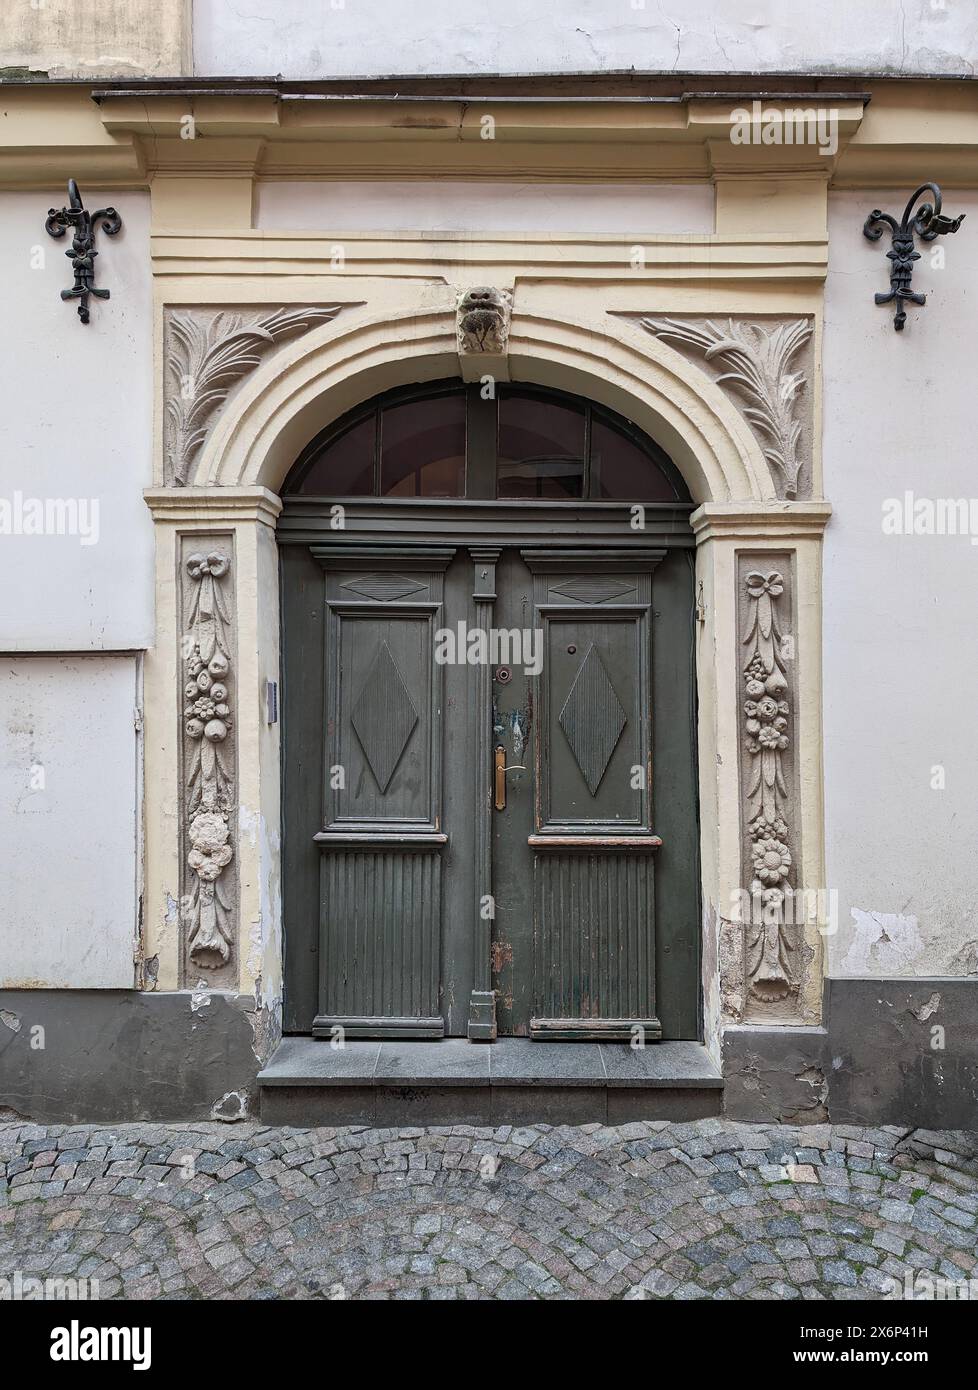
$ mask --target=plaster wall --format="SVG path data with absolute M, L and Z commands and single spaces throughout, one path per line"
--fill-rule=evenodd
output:
M 93 301 L 89 325 L 80 324 L 74 302 L 62 302 L 60 292 L 72 284 L 71 267 L 64 254 L 71 237 L 54 240 L 43 229 L 47 211 L 68 201 L 64 186 L 46 192 L 0 193 L 0 254 L 10 270 L 4 296 L 4 332 L 0 340 L 0 380 L 3 384 L 3 420 L 0 435 L 0 651 L 101 651 L 145 648 L 153 638 L 153 527 L 141 495 L 152 476 L 152 309 L 148 196 L 81 187 L 86 207 L 92 210 L 113 203 L 122 215 L 123 229 L 113 238 L 97 232 L 97 285 L 110 289 L 110 301 Z M 27 501 L 41 501 L 49 534 L 34 534 L 24 507 Z
M 133 988 L 133 958 L 137 916 L 139 752 L 137 722 L 140 697 L 137 658 L 118 656 L 0 657 L 0 841 L 3 865 L 3 895 L 0 916 L 0 989 L 82 989 Z
M 110 75 L 142 77 L 173 76 L 190 71 L 190 0 L 101 0 L 96 4 L 82 4 L 75 0 L 11 0 L 0 9 L 0 65 L 9 72 L 21 68 L 53 77 Z
M 873 245 L 862 237 L 863 219 L 876 206 L 900 216 L 909 190 L 840 193 L 830 196 L 829 273 L 825 298 L 823 467 L 834 516 L 824 538 L 824 714 L 827 886 L 838 893 L 838 932 L 828 940 L 830 976 L 978 976 L 978 859 L 974 852 L 978 721 L 971 715 L 978 670 L 974 615 L 978 586 L 978 502 L 971 502 L 976 534 L 883 534 L 885 499 L 969 499 L 978 496 L 975 479 L 974 370 L 978 343 L 978 195 L 944 189 L 945 212 L 968 217 L 958 235 L 940 239 L 944 269 L 933 263 L 933 249 L 924 244 L 912 287 L 927 292 L 927 307 L 911 308 L 904 333 L 893 332 L 892 307 L 875 307 L 873 293 L 887 288 L 886 241 Z
M 478 0 L 433 0 L 401 7 L 381 0 L 253 0 L 247 7 L 221 0 L 103 0 L 97 5 L 79 5 L 73 0 L 15 0 L 0 11 L 0 65 L 9 75 L 44 74 L 54 77 L 159 77 L 179 75 L 274 75 L 295 78 L 438 74 L 656 72 L 795 72 L 973 75 L 978 57 L 978 15 L 969 0 L 919 0 L 898 6 L 893 0 L 863 0 L 857 7 L 840 0 L 805 7 L 792 0 L 756 0 L 749 6 L 702 0 L 652 4 L 650 0 L 568 0 L 556 7 L 543 0 L 502 0 L 488 8 Z
M 712 0 L 564 0 L 558 7 L 545 0 L 500 0 L 488 7 L 480 0 L 426 0 L 426 4 L 392 5 L 382 0 L 254 0 L 246 7 L 223 0 L 195 0 L 193 21 L 195 71 L 201 74 L 279 74 L 287 78 L 460 74 L 658 72 L 809 72 L 973 75 L 978 57 L 978 13 L 968 0 L 919 0 L 898 6 L 893 0 L 826 0 L 812 7 L 793 0 L 755 0 L 749 5 Z
M 710 184 L 667 186 L 544 184 L 463 181 L 361 181 L 261 181 L 258 185 L 255 226 L 263 230 L 388 231 L 411 229 L 468 233 L 517 232 L 600 233 L 633 236 L 654 230 L 660 233 L 712 233 L 714 229 L 714 192 Z

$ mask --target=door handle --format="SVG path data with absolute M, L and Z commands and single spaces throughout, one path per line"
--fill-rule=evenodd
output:
M 526 770 L 525 765 L 506 765 L 506 752 L 504 746 L 500 744 L 495 747 L 494 754 L 494 802 L 496 811 L 503 811 L 506 806 L 506 772 L 513 770 Z

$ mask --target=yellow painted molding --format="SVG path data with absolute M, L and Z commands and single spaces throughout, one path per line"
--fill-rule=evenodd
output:
M 260 522 L 273 527 L 282 509 L 281 498 L 263 486 L 234 487 L 196 487 L 169 487 L 144 489 L 144 499 L 157 523 L 174 523 L 180 526 L 204 530 L 222 524 L 232 525 L 238 522 Z
M 137 79 L 129 88 L 98 88 L 97 79 L 55 86 L 41 82 L 0 87 L 0 187 L 41 187 L 73 177 L 112 186 L 142 187 L 157 170 L 244 174 L 265 179 L 427 178 L 436 177 L 649 183 L 743 179 L 767 182 L 829 179 L 829 187 L 913 185 L 931 177 L 952 187 L 978 187 L 978 109 L 974 84 L 956 79 L 866 83 L 866 95 L 758 96 L 764 110 L 832 112 L 837 120 L 838 150 L 826 157 L 816 145 L 737 144 L 730 140 L 731 114 L 752 106 L 749 93 L 717 99 L 676 93 L 676 82 L 661 83 L 672 95 L 652 98 L 519 100 L 489 97 L 443 100 L 358 99 L 320 92 L 296 94 L 280 83 L 257 83 L 251 90 L 195 91 L 192 78 L 183 90 L 163 91 Z M 189 116 L 195 138 L 185 138 Z M 489 117 L 493 139 L 485 138 Z
M 203 218 L 212 227 L 224 226 L 230 231 L 237 232 L 253 224 L 256 181 L 250 173 L 240 174 L 225 169 L 187 175 L 158 172 L 152 177 L 150 186 L 152 202 L 152 225 L 155 232 L 167 229 L 184 232 Z
M 747 504 L 736 502 L 708 502 L 701 505 L 692 513 L 691 523 L 698 545 L 712 539 L 743 540 L 754 544 L 766 542 L 775 547 L 791 540 L 820 538 L 831 517 L 832 509 L 828 501 L 817 499 L 792 502 L 766 499 Z
M 822 282 L 828 265 L 825 235 L 804 237 L 787 232 L 739 233 L 721 236 L 702 234 L 636 236 L 552 234 L 431 235 L 415 231 L 361 234 L 346 232 L 272 232 L 243 230 L 233 235 L 203 225 L 191 234 L 185 231 L 158 232 L 150 241 L 156 277 L 280 277 L 330 274 L 334 278 L 410 276 L 454 283 L 508 283 L 544 276 L 634 285 L 668 280 L 709 282 L 745 280 Z M 343 246 L 344 269 L 331 268 L 332 247 Z M 632 268 L 633 252 L 637 244 L 644 252 L 644 267 Z

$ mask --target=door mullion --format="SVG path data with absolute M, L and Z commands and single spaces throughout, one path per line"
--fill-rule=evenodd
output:
M 492 891 L 492 778 L 491 774 L 492 674 L 490 665 L 484 661 L 476 666 L 477 694 L 476 785 L 475 850 L 476 879 L 473 908 L 474 965 L 467 1034 L 470 1041 L 495 1041 L 497 1034 L 496 1010 L 491 968 L 492 914 L 486 912 L 486 903 Z M 477 627 L 488 633 L 492 625 L 495 600 L 496 563 L 501 553 L 499 548 L 469 548 L 474 570 L 473 594 Z

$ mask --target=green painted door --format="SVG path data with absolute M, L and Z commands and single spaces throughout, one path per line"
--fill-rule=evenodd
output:
M 655 581 L 663 551 L 524 550 L 506 552 L 499 567 L 499 627 L 536 635 L 533 662 L 495 668 L 493 687 L 493 742 L 504 771 L 493 805 L 493 963 L 500 1031 L 539 1038 L 658 1039 L 664 1033 L 658 1005 L 656 923 L 656 878 L 664 838 L 659 834 L 654 727 L 662 722 L 660 741 L 689 746 L 689 691 L 660 681 L 662 702 L 653 702 Z M 686 839 L 678 848 L 685 861 L 695 863 L 695 845 Z M 679 944 L 666 939 L 661 952 L 669 957 Z
M 492 437 L 475 430 L 469 413 L 465 471 L 468 500 L 347 499 L 341 529 L 326 499 L 288 496 L 279 529 L 282 595 L 282 716 L 286 1030 L 322 1036 L 491 1039 L 495 1035 L 631 1041 L 699 1037 L 699 948 L 692 545 L 686 504 L 655 503 L 645 530 L 635 533 L 622 506 L 491 498 Z

